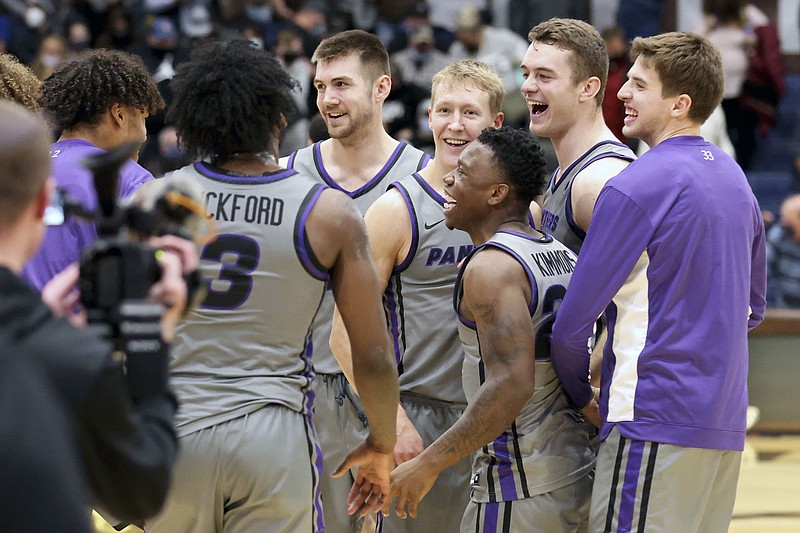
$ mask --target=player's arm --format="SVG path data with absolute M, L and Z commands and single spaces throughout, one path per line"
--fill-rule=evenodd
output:
M 576 223 L 584 232 L 588 232 L 589 225 L 592 217 L 596 201 L 601 191 L 607 182 L 629 165 L 628 161 L 615 157 L 606 157 L 590 164 L 575 177 L 573 181 L 571 197 L 573 216 Z
M 381 511 L 388 513 L 392 497 L 397 496 L 396 512 L 402 517 L 406 517 L 406 507 L 411 517 L 415 516 L 419 501 L 429 490 L 441 471 L 466 457 L 493 440 L 510 426 L 534 391 L 535 349 L 533 328 L 528 307 L 531 297 L 530 284 L 522 266 L 505 252 L 490 249 L 480 252 L 468 265 L 464 277 L 464 296 L 462 302 L 462 312 L 468 318 L 473 317 L 476 322 L 482 357 L 486 372 L 486 379 L 460 419 L 446 432 L 416 458 L 396 468 L 392 475 L 392 490 Z
M 586 342 L 592 335 L 595 322 L 624 284 L 644 253 L 654 229 L 646 213 L 628 197 L 611 186 L 604 188 L 598 199 L 595 211 L 596 219 L 587 235 L 563 302 L 558 310 L 553 329 L 551 348 L 552 363 L 565 391 L 574 405 L 580 409 L 590 406 L 595 395 L 589 383 L 589 353 Z
M 383 290 L 378 280 L 370 255 L 368 239 L 362 216 L 350 198 L 338 191 L 327 189 L 322 192 L 308 220 L 307 234 L 311 247 L 319 261 L 330 269 L 333 294 L 344 324 L 350 335 L 353 380 L 360 393 L 364 408 L 370 422 L 370 430 L 368 438 L 349 453 L 332 475 L 339 476 L 351 468 L 358 467 L 358 472 L 348 500 L 350 513 L 360 510 L 364 515 L 377 506 L 389 489 L 389 474 L 394 464 L 393 449 L 396 441 L 395 419 L 399 398 L 397 373 L 383 314 L 381 297 Z M 351 503 L 357 498 L 361 498 L 357 504 Z
M 408 254 L 412 237 L 411 221 L 408 209 L 402 196 L 397 189 L 392 188 L 379 198 L 368 210 L 365 215 L 365 223 L 370 243 L 371 254 L 380 286 L 385 290 L 395 266 L 401 264 Z M 422 439 L 408 418 L 402 406 L 398 405 L 397 414 L 397 442 L 395 448 L 395 462 L 399 464 L 419 454 L 424 446 Z M 352 363 L 349 339 L 338 309 L 334 313 L 330 345 L 332 351 L 349 382 L 353 384 Z
M 391 189 L 377 200 L 369 209 L 363 218 L 369 240 L 370 252 L 378 282 L 383 292 L 388 284 L 393 268 L 402 261 L 408 251 L 411 236 L 410 219 L 401 195 L 395 189 Z M 334 315 L 330 344 L 331 349 L 348 380 L 353 383 L 351 347 L 348 334 L 337 306 Z M 383 327 L 387 328 L 384 321 Z

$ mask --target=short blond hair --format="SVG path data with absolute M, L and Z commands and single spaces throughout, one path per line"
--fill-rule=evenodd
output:
M 467 85 L 472 85 L 488 94 L 490 110 L 494 114 L 499 113 L 501 109 L 505 92 L 502 80 L 494 69 L 484 62 L 468 59 L 464 59 L 449 65 L 435 74 L 432 79 L 431 100 L 435 103 L 437 90 L 442 86 Z
M 630 52 L 631 62 L 641 58 L 644 64 L 657 72 L 662 84 L 662 96 L 669 97 L 686 94 L 691 98 L 692 102 L 688 115 L 689 119 L 700 124 L 705 122 L 722 100 L 724 85 L 722 64 L 719 52 L 713 44 L 702 36 L 688 32 L 670 32 L 651 37 L 634 39 Z

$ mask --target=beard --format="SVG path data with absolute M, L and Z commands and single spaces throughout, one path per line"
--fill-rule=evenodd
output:
M 370 124 L 374 116 L 374 112 L 371 106 L 363 112 L 356 115 L 349 113 L 347 114 L 349 121 L 347 124 L 340 127 L 331 127 L 326 118 L 326 123 L 329 135 L 334 139 L 344 139 L 353 136 L 355 133 L 364 129 Z

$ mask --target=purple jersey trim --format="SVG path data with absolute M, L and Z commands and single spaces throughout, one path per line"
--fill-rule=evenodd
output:
M 386 309 L 388 316 L 390 334 L 392 338 L 392 346 L 395 357 L 396 365 L 401 368 L 403 352 L 400 347 L 401 336 L 403 330 L 400 326 L 400 315 L 402 312 L 402 296 L 395 293 L 390 283 L 384 294 Z
M 574 213 L 571 201 L 572 186 L 574 181 L 568 187 L 566 199 L 565 210 L 568 225 L 575 235 L 582 240 L 584 240 L 586 236 L 586 232 L 576 224 L 574 217 Z M 596 161 L 608 158 L 615 158 L 630 161 L 634 161 L 631 158 L 622 156 L 619 154 L 606 152 L 598 155 L 592 158 L 583 164 L 579 172 L 581 172 L 590 165 Z
M 315 165 L 322 179 L 331 187 L 348 194 L 351 198 L 355 198 L 364 194 L 376 186 L 383 178 L 397 161 L 404 150 L 408 145 L 404 142 L 399 142 L 397 146 L 380 171 L 371 179 L 361 187 L 353 191 L 349 191 L 341 187 L 330 175 L 325 168 L 321 153 L 321 144 L 323 140 L 313 145 L 313 157 Z
M 231 173 L 202 161 L 194 164 L 195 170 L 205 177 L 216 181 L 235 184 L 260 184 L 276 182 L 288 178 L 298 173 L 292 169 L 284 169 L 259 176 L 244 176 Z
M 320 280 L 327 281 L 330 279 L 329 271 L 322 266 L 316 257 L 307 240 L 306 231 L 306 226 L 308 218 L 313 208 L 316 204 L 321 194 L 326 188 L 320 184 L 312 188 L 301 206 L 301 213 L 296 222 L 294 234 L 294 240 L 298 258 L 308 273 L 315 278 Z
M 571 172 L 576 165 L 583 163 L 583 158 L 601 145 L 615 145 L 628 148 L 626 144 L 616 141 L 605 140 L 597 143 L 586 151 L 583 155 L 567 167 L 565 171 L 561 173 L 561 177 L 556 182 L 554 177 L 558 174 L 558 169 L 554 172 L 551 187 L 551 191 L 555 191 L 563 182 L 564 178 Z M 614 157 L 619 157 L 619 154 L 610 154 Z
M 392 275 L 398 274 L 406 270 L 411 264 L 417 253 L 419 242 L 419 227 L 415 209 L 411 200 L 409 192 L 401 183 L 394 182 L 388 187 L 394 187 L 402 197 L 406 206 L 409 215 L 411 226 L 411 242 L 408 253 L 401 263 L 393 268 Z

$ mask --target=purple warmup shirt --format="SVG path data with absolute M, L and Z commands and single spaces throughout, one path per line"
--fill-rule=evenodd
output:
M 590 401 L 588 340 L 595 320 L 607 306 L 609 337 L 604 350 L 600 409 L 604 422 L 599 436 L 604 439 L 614 425 L 625 438 L 692 447 L 732 450 L 743 450 L 747 401 L 748 331 L 764 319 L 766 286 L 765 235 L 759 206 L 740 167 L 717 147 L 698 137 L 683 136 L 667 139 L 649 151 L 608 182 L 597 199 L 592 221 L 563 304 L 559 309 L 553 331 L 552 360 L 563 385 L 575 404 L 582 407 Z
M 39 290 L 53 277 L 72 263 L 79 260 L 81 252 L 98 238 L 94 224 L 73 217 L 68 219 L 63 225 L 48 227 L 42 244 L 38 252 L 26 265 L 23 272 L 23 277 Z M 96 208 L 98 202 L 94 188 L 92 174 L 80 163 L 83 159 L 105 151 L 84 140 L 75 139 L 56 142 L 51 145 L 52 173 L 58 187 L 64 189 L 69 196 L 91 209 Z M 123 165 L 120 171 L 119 198 L 126 198 L 144 183 L 153 179 L 153 175 L 131 159 Z

